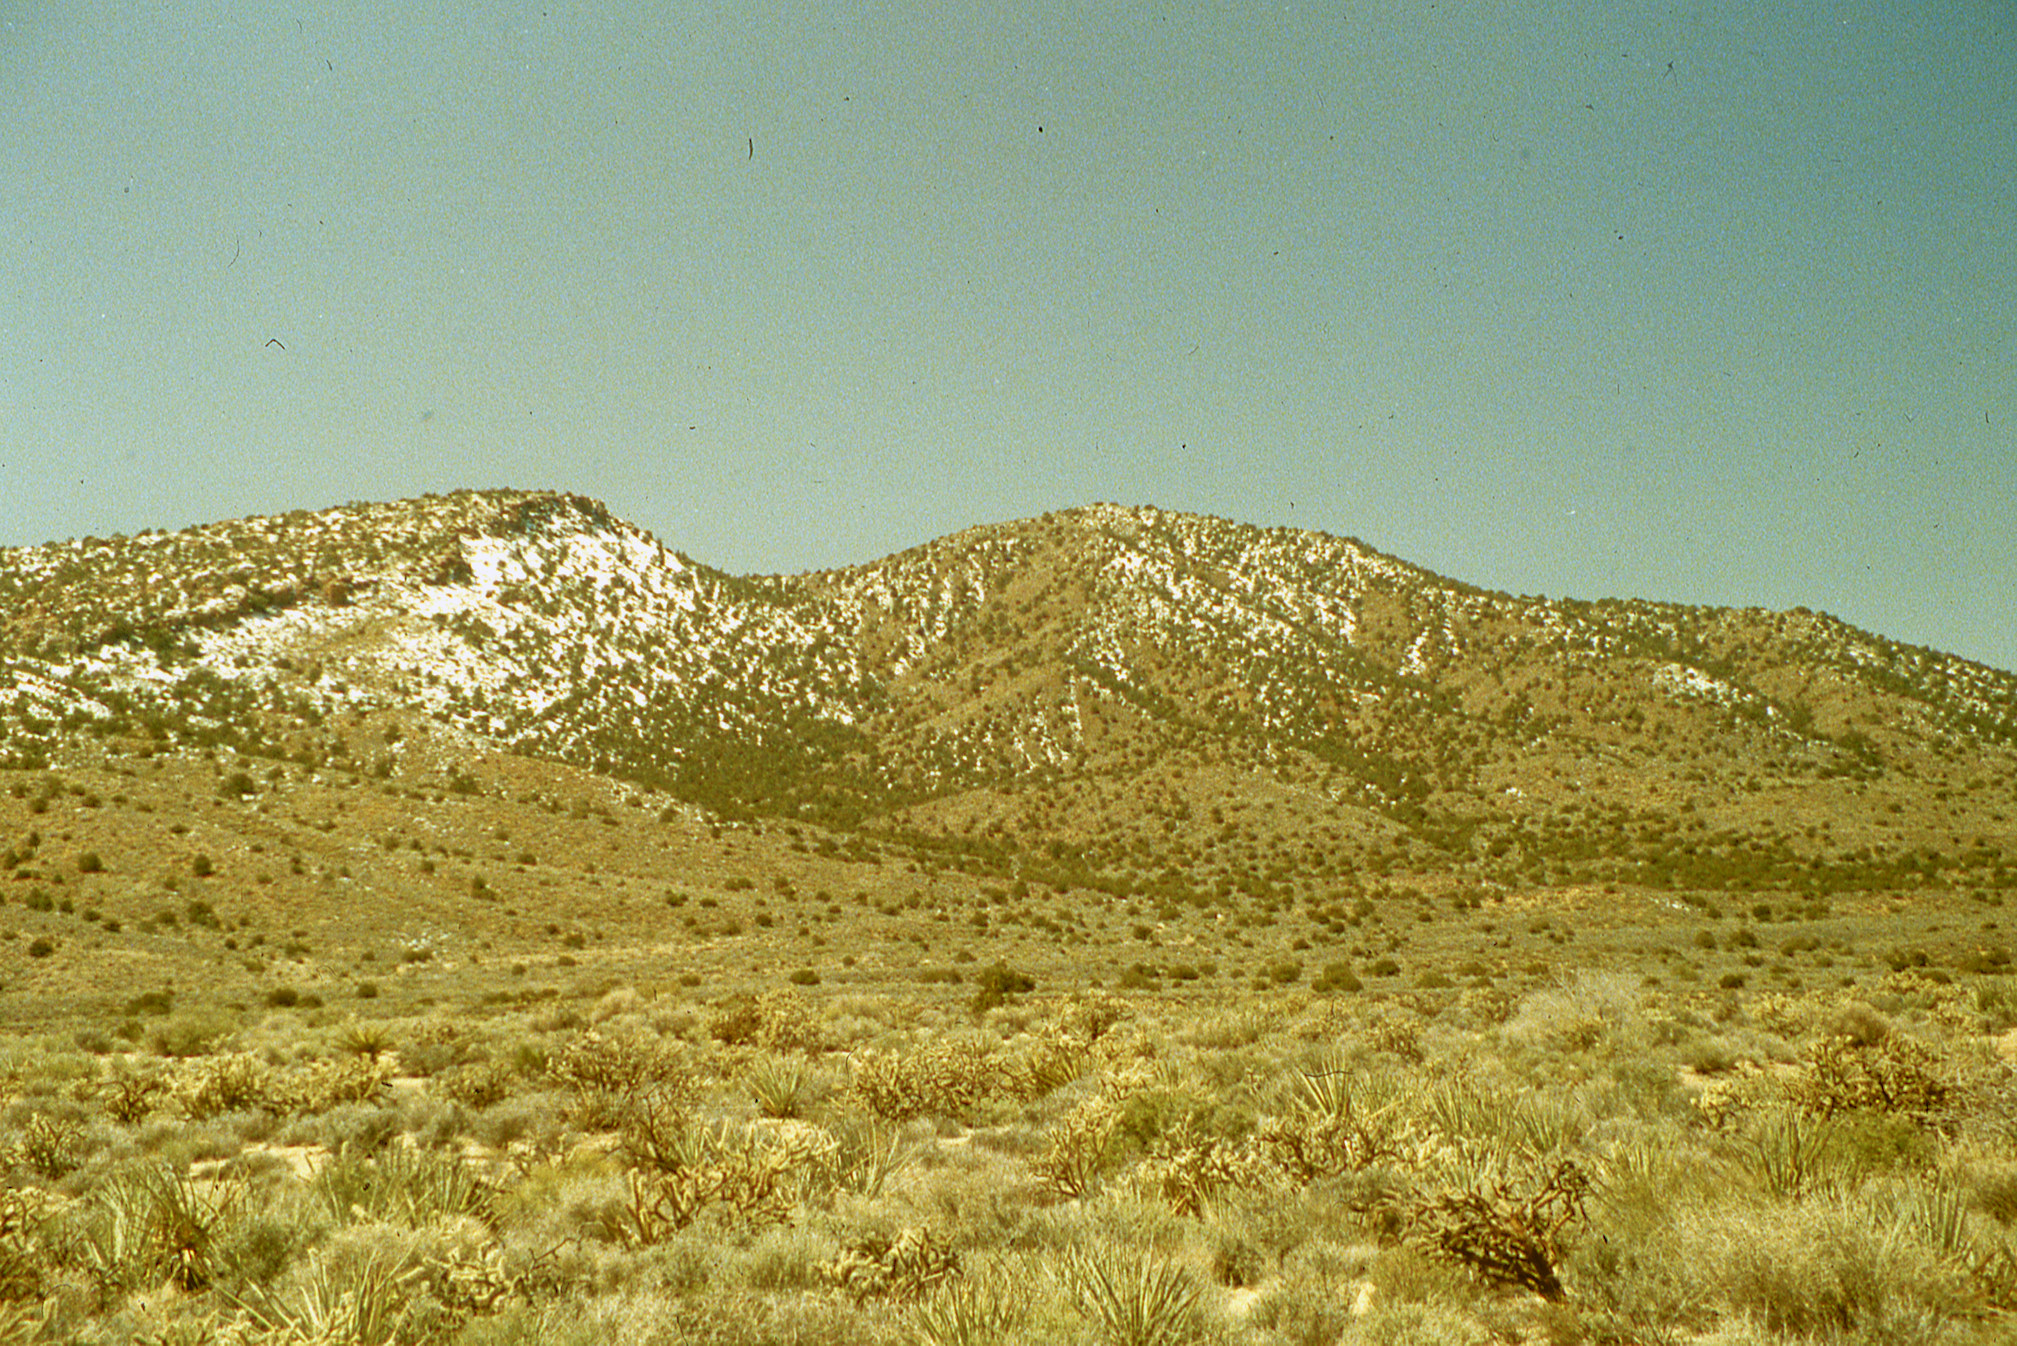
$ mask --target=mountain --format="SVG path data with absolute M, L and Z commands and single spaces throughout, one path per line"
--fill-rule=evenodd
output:
M 2017 676 L 1868 634 L 1822 614 L 1506 596 L 1441 577 L 1344 537 L 1105 504 L 968 530 L 864 566 L 791 576 L 733 577 L 677 553 L 588 498 L 490 490 L 0 551 L 0 763 L 23 810 L 87 797 L 61 863 L 33 812 L 17 819 L 7 872 L 28 885 L 68 870 L 119 875 L 137 909 L 164 896 L 151 852 L 190 865 L 189 829 L 222 829 L 214 848 L 248 858 L 292 848 L 292 865 L 248 898 L 282 911 L 293 878 L 361 868 L 421 839 L 398 834 L 462 800 L 486 797 L 601 832 L 620 803 L 712 842 L 725 826 L 789 856 L 1097 893 L 1174 908 L 1337 901 L 1400 885 L 1469 895 L 1608 885 L 1623 891 L 1825 893 L 2010 887 L 2017 873 Z M 336 800 L 309 827 L 299 797 L 342 779 L 389 803 L 367 809 Z M 449 878 L 399 869 L 400 902 L 441 899 Z M 681 863 L 716 874 L 730 861 L 694 850 Z M 115 828 L 103 798 L 138 800 L 149 795 Z M 568 855 L 587 844 L 564 830 L 545 839 Z
M 1239 880 L 1197 820 L 1233 803 L 1265 808 L 1275 833 L 1323 838 L 1324 862 L 1412 872 L 1454 868 L 1502 883 L 1574 880 L 1887 886 L 1926 872 L 1997 871 L 2017 740 L 2017 677 L 1891 642 L 1818 614 L 1507 597 L 1444 579 L 1349 539 L 1106 504 L 966 531 L 869 565 L 788 577 L 735 578 L 688 559 L 579 496 L 499 490 L 0 552 L 0 748 L 17 767 L 39 764 L 74 739 L 227 746 L 247 756 L 305 759 L 350 748 L 331 716 L 419 716 L 476 745 L 574 764 L 736 815 L 772 815 L 962 844 L 1005 866 L 1063 854 L 1096 870 Z M 1772 828 L 1740 842 L 1706 823 L 1752 814 Z M 1987 844 L 1903 846 L 1974 827 Z M 373 765 L 396 775 L 404 752 L 394 744 Z

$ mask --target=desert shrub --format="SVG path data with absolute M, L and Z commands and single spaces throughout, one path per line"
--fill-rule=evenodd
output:
M 596 1030 L 581 1034 L 548 1063 L 547 1073 L 573 1092 L 572 1115 L 577 1124 L 596 1130 L 620 1126 L 639 1103 L 657 1099 L 678 1106 L 692 1097 L 698 1084 L 681 1051 L 659 1040 L 636 1034 L 605 1036 Z
M 1028 975 L 997 962 L 982 970 L 977 977 L 978 987 L 970 1003 L 971 1011 L 978 1015 L 1003 1004 L 1015 997 L 1035 990 L 1037 983 Z
M 1253 1144 L 1191 1131 L 1187 1126 L 1157 1136 L 1131 1175 L 1130 1182 L 1143 1196 L 1164 1203 L 1173 1214 L 1190 1217 L 1201 1216 L 1207 1202 L 1224 1192 L 1257 1189 L 1268 1183 L 1274 1172 Z
M 1633 980 L 1620 974 L 1583 971 L 1554 987 L 1528 995 L 1504 1030 L 1509 1041 L 1556 1051 L 1588 1051 L 1609 1035 L 1615 1035 L 1642 1024 L 1639 990 Z
M 144 1119 L 169 1091 L 169 1081 L 159 1074 L 136 1069 L 118 1069 L 110 1076 L 103 1087 L 103 1106 L 114 1121 L 130 1126 Z
M 800 994 L 793 990 L 783 989 L 758 995 L 738 994 L 725 997 L 714 1005 L 708 1021 L 709 1033 L 725 1045 L 762 1047 L 775 1052 L 820 1050 L 825 1044 L 823 1029 L 812 1009 Z
M 913 1227 L 892 1235 L 869 1234 L 847 1242 L 836 1257 L 819 1268 L 820 1279 L 860 1305 L 873 1299 L 906 1304 L 921 1300 L 956 1277 L 960 1267 L 960 1255 L 936 1240 L 927 1228 Z
M 166 1015 L 172 1010 L 173 991 L 163 989 L 140 994 L 126 1002 L 123 1012 L 129 1016 L 154 1015 Z
M 623 1133 L 622 1146 L 635 1165 L 629 1176 L 629 1199 L 622 1212 L 621 1237 L 636 1245 L 656 1244 L 707 1215 L 745 1227 L 785 1221 L 819 1155 L 833 1144 L 831 1138 L 813 1130 L 774 1131 L 724 1122 L 702 1123 L 678 1108 L 634 1109 Z
M 51 1216 L 49 1197 L 35 1190 L 0 1186 L 0 1313 L 10 1306 L 32 1303 L 42 1299 L 47 1279 L 52 1270 L 49 1243 L 44 1235 Z M 0 1325 L 7 1325 L 6 1317 L 0 1317 Z M 32 1339 L 23 1331 L 21 1340 Z
M 1591 1188 L 1587 1175 L 1575 1164 L 1564 1159 L 1522 1186 L 1502 1181 L 1485 1186 L 1446 1190 L 1416 1201 L 1406 1215 L 1410 1236 L 1433 1255 L 1465 1267 L 1491 1284 L 1520 1286 L 1551 1302 L 1561 1302 L 1565 1293 L 1557 1271 L 1563 1260 L 1565 1230 L 1584 1219 L 1584 1200 Z
M 1862 1334 L 1861 1339 L 1934 1340 L 1966 1298 L 1959 1270 L 1943 1265 L 1913 1232 L 1896 1219 L 1853 1199 L 1822 1192 L 1796 1200 L 1734 1210 L 1712 1207 L 1698 1214 L 1681 1250 L 1698 1289 L 1732 1317 L 1750 1318 L 1771 1332 L 1802 1337 Z
M 150 1042 L 156 1052 L 164 1056 L 185 1058 L 205 1055 L 234 1030 L 235 1022 L 227 1012 L 213 1007 L 181 1011 L 151 1031 Z
M 1319 977 L 1312 984 L 1312 989 L 1320 993 L 1352 993 L 1364 989 L 1348 961 L 1332 961 L 1326 965 Z
M 1031 1169 L 1048 1189 L 1066 1198 L 1084 1197 L 1111 1166 L 1115 1133 L 1120 1121 L 1120 1111 L 1114 1100 L 1103 1093 L 1083 1100 L 1060 1117 L 1047 1131 L 1045 1149 L 1031 1160 Z
M 1979 977 L 1971 987 L 1976 1010 L 1987 1018 L 1992 1029 L 2002 1032 L 2017 1023 L 2017 976 Z
M 1486 1346 L 1502 1338 L 1485 1324 L 1453 1306 L 1434 1302 L 1414 1301 L 1392 1302 L 1375 1296 L 1364 1315 L 1356 1319 L 1350 1341 L 1356 1346 Z
M 194 1120 L 205 1120 L 225 1113 L 252 1110 L 277 1111 L 286 1105 L 287 1093 L 272 1069 L 254 1055 L 241 1052 L 197 1061 L 184 1071 L 177 1083 L 177 1093 L 185 1113 Z
M 1954 1073 L 1933 1050 L 1902 1034 L 1886 1032 L 1864 1047 L 1848 1036 L 1832 1036 L 1811 1046 L 1788 1093 L 1798 1107 L 1822 1117 L 1853 1111 L 1868 1111 L 1901 1115 L 1928 1124 L 1951 1124 L 1961 1090 Z
M 1411 1016 L 1389 1013 L 1377 1017 L 1367 1024 L 1364 1031 L 1367 1042 L 1376 1050 L 1396 1057 L 1407 1062 L 1420 1063 L 1424 1058 L 1421 1021 Z
M 379 1225 L 339 1229 L 300 1264 L 279 1288 L 259 1287 L 237 1299 L 256 1340 L 376 1343 L 382 1346 L 412 1346 L 449 1339 L 461 1325 L 514 1301 L 542 1295 L 550 1283 L 541 1258 L 519 1255 L 485 1242 L 465 1224 L 449 1223 L 423 1230 L 392 1229 Z
M 2007 1228 L 2017 1225 L 2017 1157 L 1975 1146 L 1955 1146 L 1942 1157 L 1944 1182 L 1964 1195 L 1970 1206 Z
M 291 1104 L 302 1111 L 320 1113 L 340 1105 L 374 1102 L 382 1097 L 392 1076 L 391 1062 L 358 1057 L 339 1060 L 320 1060 L 312 1063 L 288 1082 Z
M 457 1066 L 436 1077 L 435 1083 L 445 1096 L 464 1107 L 479 1110 L 491 1107 L 510 1097 L 517 1075 L 510 1063 L 492 1060 Z
M 991 1042 L 971 1038 L 942 1039 L 902 1054 L 858 1054 L 853 1057 L 849 1093 L 867 1110 L 888 1120 L 901 1121 L 925 1116 L 970 1117 L 975 1107 L 997 1091 L 1005 1075 Z
M 75 1119 L 39 1113 L 27 1120 L 11 1148 L 14 1160 L 40 1178 L 53 1181 L 68 1175 L 85 1162 L 84 1129 Z
M 1288 1108 L 1260 1119 L 1255 1138 L 1260 1154 L 1292 1183 L 1303 1186 L 1341 1173 L 1361 1171 L 1376 1163 L 1397 1156 L 1399 1135 L 1398 1097 L 1390 1079 L 1357 1075 L 1340 1066 L 1299 1071 Z
M 1056 1027 L 1033 1037 L 1008 1066 L 1008 1091 L 1023 1102 L 1039 1099 L 1080 1078 L 1089 1066 L 1091 1056 L 1089 1043 Z

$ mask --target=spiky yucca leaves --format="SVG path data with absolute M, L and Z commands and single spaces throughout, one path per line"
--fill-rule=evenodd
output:
M 1097 1328 L 1107 1346 L 1181 1346 L 1205 1336 L 1208 1325 L 1203 1284 L 1183 1266 L 1125 1248 L 1105 1245 L 1075 1250 L 1059 1266 L 1058 1275 L 1070 1297 Z
M 1775 1198 L 1788 1198 L 1834 1186 L 1849 1168 L 1843 1125 L 1834 1118 L 1810 1115 L 1793 1109 L 1775 1108 L 1756 1114 L 1736 1138 L 1734 1148 L 1740 1168 L 1765 1193 Z
M 1491 1284 L 1517 1285 L 1556 1303 L 1566 1295 L 1557 1270 L 1564 1254 L 1563 1233 L 1582 1218 L 1590 1180 L 1576 1164 L 1563 1159 L 1523 1190 L 1503 1181 L 1486 1187 L 1451 1190 L 1417 1201 L 1407 1215 L 1412 1237 L 1432 1254 L 1469 1268 Z
M 389 1255 L 371 1256 L 356 1266 L 339 1269 L 325 1256 L 312 1255 L 291 1295 L 262 1295 L 239 1303 L 249 1323 L 265 1340 L 283 1342 L 291 1346 L 386 1346 L 414 1338 L 406 1323 L 413 1311 L 414 1293 L 426 1276 L 426 1269 Z
M 802 1057 L 764 1052 L 752 1059 L 743 1070 L 742 1083 L 761 1115 L 774 1119 L 794 1119 L 802 1117 L 812 1105 L 824 1082 L 820 1074 Z
M 1028 1282 L 1018 1280 L 1010 1269 L 997 1263 L 947 1278 L 909 1309 L 908 1326 L 921 1346 L 999 1346 L 1019 1340 L 1032 1312 Z
M 1342 1066 L 1298 1071 L 1294 1094 L 1286 1111 L 1261 1118 L 1255 1135 L 1261 1154 L 1293 1183 L 1301 1186 L 1345 1172 L 1356 1172 L 1398 1155 L 1398 1094 L 1390 1077 L 1357 1075 Z
M 393 1049 L 394 1041 L 389 1029 L 384 1024 L 363 1022 L 353 1019 L 337 1034 L 337 1046 L 343 1053 L 363 1058 L 374 1063 Z
M 815 1189 L 829 1193 L 846 1193 L 872 1199 L 880 1197 L 890 1178 L 910 1164 L 914 1151 L 906 1145 L 898 1127 L 870 1114 L 850 1111 L 828 1118 L 825 1129 L 833 1144 L 816 1150 L 807 1160 Z
M 311 1190 L 333 1218 L 341 1222 L 366 1219 L 418 1228 L 441 1216 L 473 1216 L 488 1221 L 493 1214 L 496 1192 L 457 1155 L 393 1144 L 369 1153 L 347 1149 L 337 1155 L 316 1175 Z
M 186 1174 L 156 1165 L 122 1171 L 98 1189 L 90 1201 L 68 1213 L 67 1246 L 70 1259 L 82 1267 L 106 1296 L 169 1281 L 184 1290 L 204 1290 L 212 1281 L 223 1231 L 239 1215 L 246 1191 L 237 1183 L 201 1184 Z

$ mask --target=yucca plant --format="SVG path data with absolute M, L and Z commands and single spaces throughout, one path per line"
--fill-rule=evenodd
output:
M 810 1163 L 815 1185 L 829 1192 L 845 1192 L 872 1199 L 880 1196 L 891 1177 L 911 1162 L 912 1152 L 903 1142 L 900 1128 L 870 1114 L 850 1112 L 830 1120 L 827 1129 L 834 1143 L 817 1152 Z
M 761 1114 L 772 1119 L 793 1119 L 802 1117 L 812 1102 L 821 1082 L 818 1073 L 802 1058 L 765 1053 L 753 1059 L 745 1069 L 742 1082 Z
M 366 1218 L 420 1228 L 438 1215 L 472 1215 L 486 1220 L 491 1214 L 495 1192 L 456 1155 L 392 1145 L 371 1154 L 346 1149 L 333 1158 L 316 1176 L 311 1189 L 338 1222 Z
M 988 1346 L 1019 1340 L 1032 1311 L 1026 1286 L 1017 1284 L 1005 1269 L 990 1267 L 946 1280 L 928 1297 L 911 1307 L 907 1323 L 914 1338 L 923 1346 Z
M 1075 1250 L 1063 1263 L 1059 1272 L 1063 1285 L 1082 1313 L 1097 1326 L 1102 1340 L 1112 1346 L 1175 1346 L 1202 1338 L 1206 1327 L 1203 1286 L 1183 1267 L 1121 1248 L 1103 1246 Z
M 343 1052 L 375 1063 L 393 1048 L 393 1040 L 390 1031 L 382 1024 L 360 1022 L 352 1019 L 338 1034 L 336 1046 Z
M 264 1293 L 233 1301 L 270 1341 L 342 1344 L 346 1346 L 383 1346 L 398 1339 L 416 1284 L 426 1274 L 423 1266 L 402 1267 L 390 1256 L 372 1256 L 347 1274 L 338 1274 L 325 1257 L 312 1256 L 293 1294 Z
M 1771 1197 L 1788 1198 L 1832 1186 L 1844 1165 L 1841 1141 L 1841 1127 L 1832 1120 L 1783 1109 L 1761 1114 L 1737 1143 L 1736 1152 L 1742 1167 Z
M 122 1172 L 100 1187 L 89 1206 L 81 1210 L 72 1247 L 76 1258 L 104 1293 L 121 1292 L 168 1280 L 183 1290 L 201 1290 L 211 1283 L 218 1240 L 242 1203 L 243 1188 L 235 1184 L 201 1185 L 186 1174 L 164 1167 L 148 1167 Z

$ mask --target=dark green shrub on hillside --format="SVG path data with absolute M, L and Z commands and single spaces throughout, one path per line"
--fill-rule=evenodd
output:
M 1035 990 L 1037 984 L 1034 979 L 1023 973 L 1010 969 L 998 962 L 981 971 L 977 979 L 980 986 L 970 1004 L 973 1012 L 978 1014 L 1006 1003 L 1014 997 Z
M 1117 989 L 1128 990 L 1160 990 L 1160 983 L 1153 968 L 1141 963 L 1135 963 L 1127 968 L 1116 981 Z
M 1349 962 L 1335 961 L 1326 965 L 1322 973 L 1312 984 L 1312 989 L 1320 993 L 1345 993 L 1356 992 L 1362 989 L 1362 984 L 1353 972 Z

